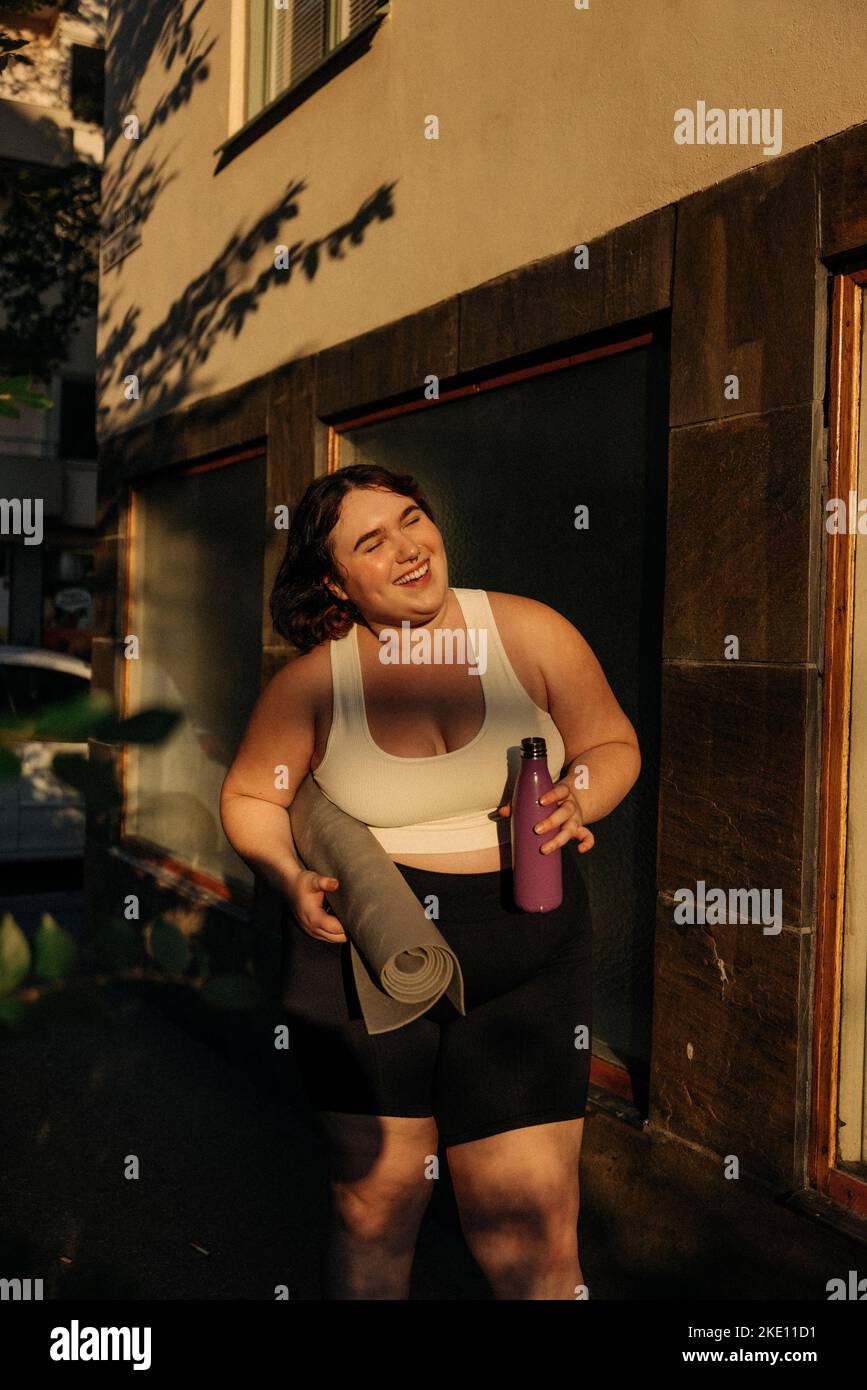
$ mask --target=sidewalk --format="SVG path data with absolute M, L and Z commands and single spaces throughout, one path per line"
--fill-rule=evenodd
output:
M 4 1197 L 0 1252 L 0 1277 L 43 1278 L 45 1299 L 273 1299 L 276 1285 L 286 1285 L 293 1300 L 320 1300 L 319 1252 L 327 1208 L 324 1156 L 289 1053 L 275 1051 L 270 1036 L 240 1015 L 216 1031 L 189 1013 L 188 999 L 166 987 L 92 985 L 77 999 L 62 993 L 39 1005 L 27 1035 L 0 1034 L 0 1186 Z M 867 1246 L 779 1203 L 749 1177 L 727 1182 L 718 1160 L 590 1106 L 582 1164 L 581 1262 L 595 1299 L 636 1300 L 724 1299 L 825 1300 L 827 1280 L 855 1269 L 867 1276 Z M 413 1276 L 413 1300 L 490 1299 L 488 1286 L 462 1240 L 446 1163 L 422 1229 Z M 66 926 L 75 919 L 75 893 L 46 909 L 42 894 L 15 915 L 29 933 L 43 910 L 54 910 Z M 138 1164 L 138 1179 L 124 1176 L 133 1158 Z
M 292 1299 L 319 1300 L 319 1246 L 327 1212 L 324 1155 L 289 1054 L 277 1051 L 240 1016 L 218 1036 L 196 1037 L 196 1020 L 174 1021 L 187 1007 L 182 995 L 137 985 L 92 986 L 74 999 L 62 993 L 38 1005 L 26 1035 L 0 1034 L 0 1188 L 3 1192 L 0 1277 L 43 1278 L 45 1299 L 275 1299 L 275 1286 L 286 1285 Z M 485 1298 L 487 1286 L 458 1233 L 448 1230 L 448 1201 L 437 1191 L 420 1239 L 412 1295 L 418 1299 Z M 0 901 L 30 936 L 44 910 L 52 911 L 65 926 L 82 925 L 76 894 L 55 893 Z M 132 1157 L 138 1161 L 139 1178 L 124 1176 Z
M 587 1121 L 582 1162 L 581 1264 L 595 1298 L 626 1300 L 827 1300 L 827 1280 L 846 1277 L 850 1268 L 867 1277 L 867 1221 L 850 1221 L 860 1232 L 860 1239 L 851 1237 L 790 1206 L 747 1175 L 726 1180 L 722 1162 L 661 1133 L 638 1128 L 602 1110 L 595 1110 Z

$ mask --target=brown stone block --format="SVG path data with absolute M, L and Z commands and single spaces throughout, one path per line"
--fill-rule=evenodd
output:
M 818 678 L 808 667 L 715 666 L 663 665 L 659 827 L 657 880 L 660 890 L 672 891 L 704 880 L 708 887 L 781 890 L 783 922 L 794 927 L 809 926 L 812 913 L 813 850 L 807 789 L 815 784 L 813 757 Z
M 264 441 L 267 425 L 268 376 L 264 375 L 241 385 L 121 432 L 107 436 L 100 442 L 100 468 L 105 470 L 109 489 L 131 478 L 143 477 L 171 464 L 190 462 L 207 455 L 243 449 Z
M 443 380 L 456 374 L 458 361 L 458 298 L 452 297 L 319 353 L 317 409 L 321 417 L 332 417 L 347 410 L 412 392 L 422 400 L 425 377 L 433 373 Z
M 272 375 L 269 381 L 267 412 L 268 451 L 266 493 L 266 530 L 269 538 L 273 533 L 274 508 L 282 504 L 294 505 L 315 475 L 317 388 L 317 360 L 315 356 L 292 363 Z M 285 542 L 285 530 L 276 533 Z
M 273 628 L 269 604 L 270 595 L 286 548 L 287 530 L 276 528 L 277 508 L 286 506 L 291 514 L 316 472 L 315 464 L 317 444 L 324 444 L 325 426 L 318 420 L 316 396 L 317 358 L 311 357 L 292 363 L 271 376 L 268 403 L 268 438 L 264 527 L 265 539 L 263 565 L 262 644 L 274 643 L 280 640 Z
M 118 561 L 120 548 L 118 535 L 103 536 L 97 538 L 94 547 L 94 568 L 92 588 L 92 602 L 91 629 L 95 637 L 112 637 L 116 634 Z
M 95 527 L 97 534 L 107 536 L 120 533 L 123 527 L 126 507 L 124 493 L 118 489 L 117 480 L 113 478 L 109 464 L 101 456 L 97 476 L 97 501 Z
M 820 142 L 817 146 L 821 217 L 820 232 L 820 255 L 827 257 L 855 250 L 867 244 L 867 123 L 861 123 Z
M 117 656 L 118 644 L 113 637 L 95 635 L 92 643 L 91 664 L 91 689 L 105 693 L 116 703 L 116 691 L 115 686 L 117 667 Z
M 574 246 L 478 285 L 460 296 L 460 370 L 464 372 L 656 312 L 670 305 L 675 206 L 669 205 L 588 241 L 589 268 L 574 268 Z M 579 231 L 573 245 L 583 242 Z
M 825 270 L 817 262 L 817 184 L 815 147 L 808 147 L 781 158 L 772 159 L 682 200 L 678 207 L 673 303 L 670 423 L 674 426 L 797 404 L 819 397 L 823 389 L 821 353 L 816 352 L 816 328 L 824 309 Z M 739 399 L 726 399 L 723 393 L 728 375 L 739 378 Z
M 787 1185 L 792 1179 L 796 1135 L 798 1004 L 804 935 L 784 929 L 778 936 L 765 936 L 758 924 L 678 925 L 673 920 L 674 905 L 660 898 L 657 913 L 650 1119 L 656 1126 L 720 1155 L 720 1192 L 727 1188 L 722 1159 L 735 1154 L 744 1170 L 765 1180 Z
M 668 659 L 723 660 L 727 636 L 739 638 L 741 662 L 818 661 L 819 626 L 815 620 L 821 535 L 816 524 L 820 506 L 821 403 L 808 404 L 767 414 L 708 423 L 672 431 L 670 438 L 665 610 L 663 656 Z

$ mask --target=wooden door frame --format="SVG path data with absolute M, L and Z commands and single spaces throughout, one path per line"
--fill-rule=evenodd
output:
M 826 582 L 817 901 L 809 1175 L 817 1190 L 861 1215 L 867 1215 L 867 1181 L 837 1167 L 837 1128 L 845 877 L 853 637 L 855 534 L 828 534 Z M 863 289 L 867 284 L 867 268 L 834 276 L 830 344 L 828 498 L 847 498 L 857 485 L 858 467 Z

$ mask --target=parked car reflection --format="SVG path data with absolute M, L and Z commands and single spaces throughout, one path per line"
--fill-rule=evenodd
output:
M 51 768 L 55 755 L 68 752 L 87 757 L 87 743 L 67 742 L 43 737 L 17 742 L 14 749 L 22 764 L 22 776 L 16 781 L 0 782 L 0 861 L 74 858 L 84 853 L 86 820 L 85 805 L 79 792 L 59 780 Z M 45 706 L 84 694 L 90 689 L 91 667 L 86 661 L 63 653 L 30 647 L 0 645 L 0 711 L 5 719 L 38 715 Z

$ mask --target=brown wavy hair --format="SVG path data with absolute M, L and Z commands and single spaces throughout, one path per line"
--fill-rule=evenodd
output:
M 288 532 L 286 550 L 274 583 L 269 602 L 273 629 L 290 642 L 301 653 L 311 650 L 325 640 L 342 638 L 362 616 L 354 604 L 337 598 L 325 585 L 327 578 L 342 584 L 333 556 L 331 534 L 339 518 L 343 498 L 352 489 L 381 488 L 412 499 L 431 520 L 435 522 L 432 510 L 416 480 L 410 474 L 398 474 L 376 465 L 354 465 L 317 479 L 308 486 L 293 515 Z

